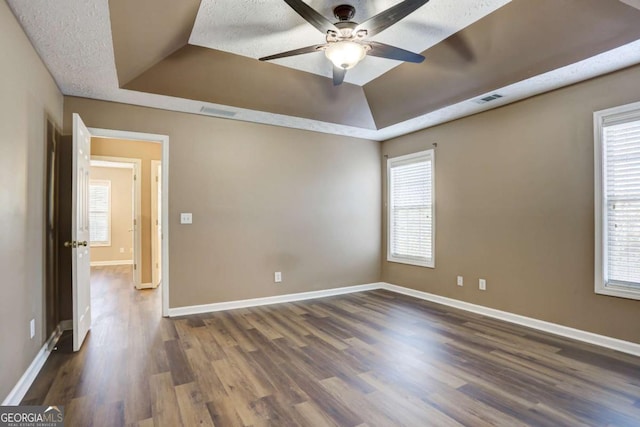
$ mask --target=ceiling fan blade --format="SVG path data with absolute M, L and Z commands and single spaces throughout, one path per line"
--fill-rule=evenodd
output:
M 390 26 L 394 24 L 413 12 L 428 2 L 430 0 L 406 0 L 378 14 L 357 26 L 354 31 L 354 34 L 361 30 L 366 30 L 368 36 L 372 36 L 381 32 Z
M 301 48 L 272 55 L 260 58 L 258 59 L 261 61 L 267 61 L 275 59 L 293 56 L 310 53 L 319 51 L 325 44 L 321 44 L 319 45 L 315 45 Z
M 325 34 L 329 31 L 339 33 L 339 29 L 322 15 L 301 0 L 284 0 L 287 4 L 303 18 L 322 33 Z
M 334 64 L 333 69 L 333 82 L 334 86 L 337 86 L 343 83 L 347 70 L 336 66 Z
M 425 57 L 419 54 L 415 53 L 399 48 L 381 43 L 379 42 L 371 41 L 366 43 L 372 47 L 366 54 L 373 56 L 389 59 L 402 61 L 416 63 L 420 63 L 424 61 Z

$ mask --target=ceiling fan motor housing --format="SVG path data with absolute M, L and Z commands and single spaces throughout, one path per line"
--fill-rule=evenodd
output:
M 339 5 L 334 8 L 334 16 L 341 21 L 350 21 L 355 15 L 355 8 L 350 5 L 342 4 L 344 5 Z

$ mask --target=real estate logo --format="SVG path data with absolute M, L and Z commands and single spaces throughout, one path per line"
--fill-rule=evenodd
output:
M 0 427 L 64 427 L 64 408 L 61 406 L 5 406 L 0 408 Z

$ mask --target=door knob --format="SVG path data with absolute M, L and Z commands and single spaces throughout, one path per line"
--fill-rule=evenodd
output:
M 64 243 L 64 247 L 68 247 L 75 248 L 77 247 L 77 242 L 75 241 L 65 241 Z
M 86 241 L 81 241 L 83 242 L 78 242 L 78 246 L 82 246 L 86 247 L 88 244 L 88 242 Z

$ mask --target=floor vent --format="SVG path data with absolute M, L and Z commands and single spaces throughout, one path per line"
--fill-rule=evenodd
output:
M 224 110 L 211 107 L 203 106 L 200 111 L 201 113 L 213 116 L 232 117 L 234 117 L 237 113 L 232 111 Z
M 499 94 L 495 93 L 490 95 L 474 100 L 474 102 L 479 104 L 483 104 L 499 99 L 503 97 L 504 96 Z

